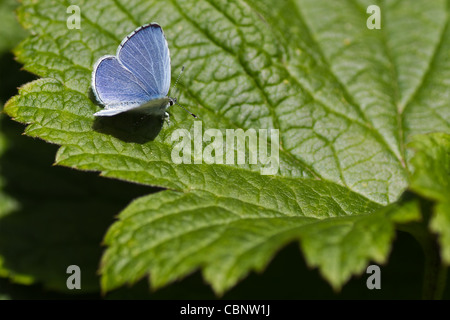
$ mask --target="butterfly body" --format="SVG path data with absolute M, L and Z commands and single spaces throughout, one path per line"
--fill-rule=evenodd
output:
M 102 57 L 95 63 L 92 78 L 92 87 L 97 100 L 104 105 L 104 109 L 94 114 L 96 116 L 113 116 L 125 112 L 136 112 L 167 117 L 167 108 L 176 103 L 176 99 L 168 97 L 171 76 L 170 55 L 168 45 L 161 27 L 156 23 L 151 23 L 138 28 L 125 38 L 119 46 L 115 56 L 109 55 Z

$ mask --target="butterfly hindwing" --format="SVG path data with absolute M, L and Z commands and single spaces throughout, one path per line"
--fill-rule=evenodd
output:
M 94 69 L 93 80 L 93 89 L 99 101 L 107 106 L 113 106 L 125 104 L 136 104 L 138 105 L 144 103 L 150 99 L 150 95 L 146 92 L 143 84 L 128 70 L 124 68 L 114 56 L 105 56 L 97 63 Z

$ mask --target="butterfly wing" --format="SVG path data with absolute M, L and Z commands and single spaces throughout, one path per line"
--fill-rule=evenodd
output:
M 167 96 L 170 87 L 171 73 L 169 48 L 162 29 L 156 22 L 140 27 L 123 40 L 117 51 L 117 57 L 122 64 L 139 80 L 143 83 L 147 92 L 152 96 L 163 97 Z
M 151 96 L 146 92 L 145 87 L 130 71 L 124 68 L 114 56 L 105 56 L 100 59 L 94 67 L 92 83 L 93 91 L 96 96 L 98 101 L 105 105 L 106 108 L 94 115 L 113 115 L 119 113 L 140 105 L 150 100 Z M 113 110 L 119 111 L 114 114 Z
M 99 102 L 105 105 L 104 109 L 93 115 L 100 116 L 112 116 L 129 110 L 136 109 L 155 99 L 160 99 L 166 96 L 170 87 L 170 55 L 166 39 L 160 26 L 153 23 L 141 27 L 137 29 L 123 40 L 118 49 L 116 56 L 105 56 L 99 59 L 94 67 L 92 83 L 93 90 Z

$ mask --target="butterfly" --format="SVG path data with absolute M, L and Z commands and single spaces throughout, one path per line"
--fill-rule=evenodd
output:
M 98 101 L 104 105 L 104 109 L 95 113 L 94 116 L 111 116 L 130 111 L 161 116 L 168 119 L 169 115 L 166 111 L 169 107 L 177 103 L 177 99 L 168 96 L 171 80 L 171 62 L 168 44 L 161 26 L 155 22 L 140 27 L 124 38 L 118 48 L 115 56 L 107 55 L 100 58 L 94 65 L 92 76 L 92 89 Z M 196 116 L 188 111 L 191 115 Z

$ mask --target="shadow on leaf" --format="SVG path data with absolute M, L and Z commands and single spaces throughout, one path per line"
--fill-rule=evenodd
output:
M 159 116 L 147 115 L 134 112 L 126 112 L 114 116 L 106 117 L 97 117 L 92 127 L 95 131 L 113 136 L 125 142 L 129 142 L 143 144 L 147 142 L 152 141 L 157 137 L 164 124 L 163 118 Z M 89 93 L 89 97 L 96 105 L 101 106 L 96 99 L 91 89 Z
M 130 142 L 142 144 L 154 140 L 162 129 L 164 122 L 163 118 L 150 115 L 144 115 L 130 112 L 126 112 L 112 117 L 97 117 L 93 125 L 93 129 L 98 132 L 111 135 L 125 142 Z

